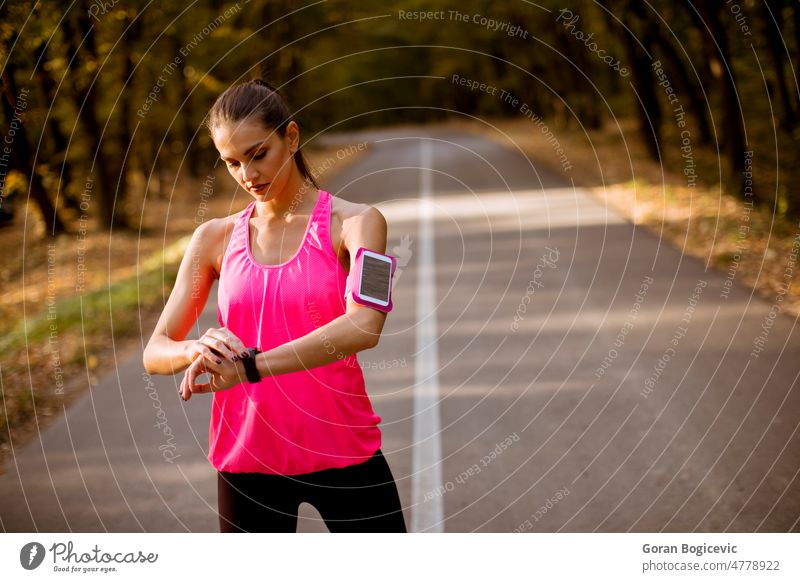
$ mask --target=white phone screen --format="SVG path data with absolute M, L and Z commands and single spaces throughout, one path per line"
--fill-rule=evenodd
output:
M 388 304 L 391 281 L 391 262 L 364 252 L 362 256 L 362 263 L 359 295 L 375 300 L 384 304 Z

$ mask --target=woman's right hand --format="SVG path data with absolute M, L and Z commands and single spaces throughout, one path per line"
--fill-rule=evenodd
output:
M 190 344 L 187 351 L 191 361 L 194 362 L 199 355 L 217 363 L 221 363 L 223 358 L 233 361 L 237 361 L 246 355 L 247 351 L 247 346 L 234 334 L 224 327 L 219 328 L 210 328 L 197 340 Z

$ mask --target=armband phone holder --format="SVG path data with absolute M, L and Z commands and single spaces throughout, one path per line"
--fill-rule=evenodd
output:
M 390 312 L 393 307 L 391 294 L 392 288 L 392 279 L 396 269 L 397 261 L 395 257 L 379 253 L 360 247 L 356 253 L 353 268 L 348 277 L 348 283 L 353 301 L 361 305 L 368 306 L 383 312 Z

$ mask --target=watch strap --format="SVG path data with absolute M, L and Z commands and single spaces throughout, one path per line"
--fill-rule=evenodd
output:
M 247 356 L 242 359 L 243 364 L 247 378 L 249 383 L 256 383 L 261 381 L 261 376 L 256 366 L 255 357 L 257 353 L 261 353 L 259 349 L 250 347 L 247 351 Z

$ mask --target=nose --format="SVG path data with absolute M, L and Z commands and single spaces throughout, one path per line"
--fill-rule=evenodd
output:
M 254 178 L 257 177 L 257 173 L 253 168 L 252 170 L 248 164 L 243 167 L 243 181 L 252 185 L 256 185 L 258 182 L 255 181 Z

